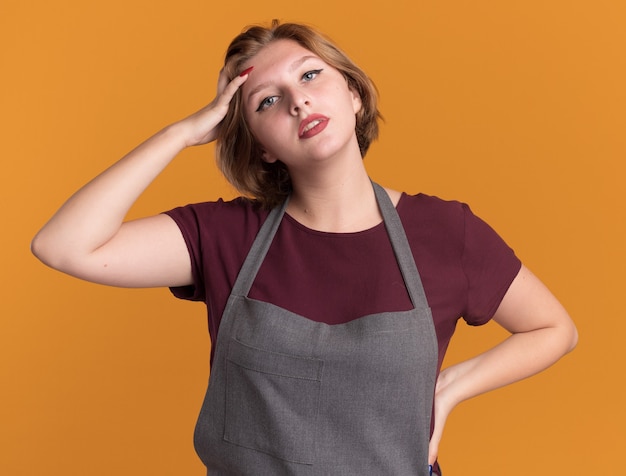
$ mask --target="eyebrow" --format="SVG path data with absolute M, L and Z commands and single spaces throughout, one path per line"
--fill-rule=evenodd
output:
M 311 59 L 316 59 L 319 57 L 312 55 L 306 55 L 294 61 L 289 67 L 287 71 L 292 72 L 295 70 L 308 60 Z M 253 89 L 250 92 L 247 97 L 248 101 L 256 94 L 265 88 L 270 86 L 274 83 L 271 79 L 270 81 L 265 82 L 258 85 Z

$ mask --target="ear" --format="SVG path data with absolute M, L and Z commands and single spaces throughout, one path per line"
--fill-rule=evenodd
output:
M 267 163 L 273 163 L 279 160 L 266 150 L 255 137 L 253 137 L 254 143 L 254 148 L 253 153 L 256 157 L 260 156 L 261 160 Z
M 359 94 L 356 90 L 351 87 L 350 86 L 350 91 L 352 95 L 352 101 L 354 113 L 357 114 L 362 108 L 362 102 L 361 98 Z
M 278 159 L 271 154 L 264 150 L 262 150 L 261 153 L 262 160 L 267 163 L 275 163 L 277 160 Z

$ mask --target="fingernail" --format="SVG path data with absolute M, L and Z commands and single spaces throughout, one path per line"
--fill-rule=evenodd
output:
M 433 472 L 433 470 L 432 465 L 429 465 L 429 475 L 432 476 Z
M 252 66 L 248 68 L 241 72 L 239 76 L 242 77 L 250 73 L 254 67 Z

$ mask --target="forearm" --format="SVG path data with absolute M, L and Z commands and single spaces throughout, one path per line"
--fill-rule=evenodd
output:
M 41 259 L 54 267 L 59 267 L 54 263 L 68 259 L 69 255 L 87 254 L 97 249 L 113 237 L 119 229 L 129 209 L 141 194 L 185 146 L 185 140 L 182 128 L 176 124 L 164 129 L 143 143 L 80 189 L 59 209 L 34 238 L 32 245 L 33 252 Z
M 449 411 L 461 402 L 478 395 L 518 381 L 531 376 L 547 368 L 572 349 L 576 339 L 574 327 L 565 323 L 560 326 L 542 328 L 514 334 L 492 349 L 471 359 L 452 366 L 443 371 L 437 383 L 437 392 L 441 398 L 439 403 L 447 407 Z

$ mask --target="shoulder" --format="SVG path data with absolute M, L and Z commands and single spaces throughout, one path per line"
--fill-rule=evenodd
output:
M 436 196 L 419 193 L 413 195 L 403 192 L 400 197 L 397 206 L 397 210 L 403 222 L 419 222 L 422 226 L 426 224 L 444 226 L 462 226 L 467 214 L 471 212 L 468 205 L 462 202 L 455 200 L 447 200 Z
M 409 242 L 416 258 L 437 264 L 435 266 L 438 270 L 443 263 L 460 263 L 465 245 L 465 205 L 458 201 L 446 200 L 422 193 L 411 195 L 403 192 L 397 206 L 397 211 Z
M 446 200 L 438 197 L 425 194 L 408 195 L 404 192 L 396 208 L 408 235 L 410 232 L 424 234 L 433 237 L 439 235 L 447 242 L 451 241 L 481 244 L 491 244 L 502 239 L 494 229 L 479 216 L 475 215 L 468 204 L 455 200 Z
M 164 212 L 180 225 L 183 224 L 189 225 L 194 223 L 199 227 L 212 227 L 217 224 L 222 228 L 231 224 L 235 226 L 253 226 L 260 223 L 267 217 L 268 211 L 264 210 L 257 202 L 243 197 L 238 197 L 231 200 L 224 200 L 220 198 L 216 201 L 210 201 L 185 205 Z
M 213 202 L 205 202 L 186 205 L 165 212 L 178 226 L 189 248 L 194 248 L 199 255 L 211 248 L 223 249 L 225 247 L 235 249 L 247 249 L 253 240 L 269 212 L 253 201 L 242 197 L 227 201 L 220 199 Z
M 438 197 L 420 193 L 415 195 L 411 195 L 404 193 L 398 203 L 397 210 L 407 235 L 412 242 L 421 242 L 437 248 L 455 249 L 455 253 L 460 251 L 464 253 L 472 249 L 478 249 L 487 251 L 491 248 L 508 248 L 497 232 L 485 221 L 473 213 L 468 204 L 455 200 L 446 200 Z
M 220 198 L 215 201 L 209 201 L 189 204 L 177 207 L 164 213 L 173 214 L 193 213 L 201 215 L 218 213 L 235 214 L 263 213 L 263 210 L 256 201 L 243 197 L 238 197 L 233 199 L 227 200 Z

